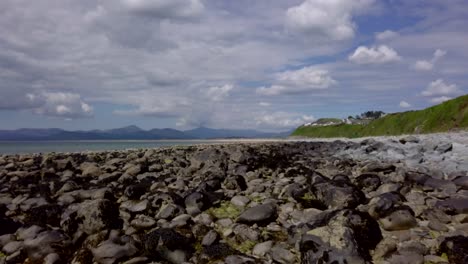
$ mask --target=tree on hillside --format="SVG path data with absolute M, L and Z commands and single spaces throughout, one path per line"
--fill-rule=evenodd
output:
M 376 119 L 382 117 L 385 113 L 382 111 L 368 111 L 366 112 L 365 112 L 361 114 L 361 118 L 366 119 Z

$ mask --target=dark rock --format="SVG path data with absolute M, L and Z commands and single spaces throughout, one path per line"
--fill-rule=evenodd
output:
M 460 176 L 462 177 L 458 177 L 452 182 L 455 184 L 460 188 L 464 190 L 468 190 L 468 176 Z
M 80 204 L 69 206 L 62 215 L 61 224 L 60 224 L 63 229 L 71 235 L 79 229 L 85 233 L 90 235 L 105 229 L 118 229 L 122 227 L 122 220 L 120 219 L 118 206 L 114 203 L 106 199 L 95 199 L 97 200 L 86 201 Z
M 229 190 L 237 190 L 242 191 L 246 190 L 248 186 L 244 177 L 239 175 L 235 175 L 233 176 L 229 176 L 225 179 L 224 184 L 225 188 Z
M 412 143 L 419 143 L 419 139 L 417 137 L 413 136 L 409 135 L 411 136 L 406 136 L 402 138 L 401 137 L 399 141 L 401 144 Z
M 223 259 L 230 255 L 233 255 L 238 254 L 240 253 L 233 249 L 228 245 L 224 243 L 218 243 L 220 244 L 215 244 L 208 246 L 204 247 L 202 252 L 205 255 L 211 260 L 218 260 Z
M 62 207 L 58 205 L 47 204 L 42 206 L 36 207 L 29 210 L 26 213 L 27 216 L 25 220 L 28 225 L 36 225 L 44 227 L 48 225 L 55 227 L 59 227 L 60 225 L 61 215 L 62 211 Z
M 459 197 L 461 198 L 450 198 L 443 201 L 437 201 L 435 205 L 436 207 L 441 209 L 446 212 L 446 213 L 451 215 L 456 214 L 468 213 L 468 198 L 464 197 Z
M 382 238 L 378 223 L 367 214 L 361 212 L 350 210 L 343 210 L 336 213 L 324 226 L 316 227 L 312 230 L 302 229 L 303 234 L 299 244 L 301 256 L 301 263 L 364 263 L 371 260 L 369 251 L 374 249 Z
M 374 219 L 378 219 L 387 215 L 394 211 L 396 207 L 402 203 L 405 199 L 402 195 L 396 192 L 388 192 L 390 193 L 385 193 L 371 199 L 369 203 L 369 208 L 368 212 Z
M 141 196 L 146 193 L 149 188 L 148 184 L 141 183 L 139 184 L 131 185 L 126 188 L 124 192 L 125 196 L 126 196 L 130 199 L 134 199 L 135 200 L 140 199 Z
M 327 181 L 329 182 L 319 183 L 312 186 L 312 190 L 315 195 L 320 202 L 324 204 L 329 208 L 339 209 L 344 208 L 355 208 L 360 204 L 364 203 L 366 199 L 364 194 L 358 188 L 351 184 L 341 182 Z
M 188 238 L 173 230 L 168 228 L 161 228 L 146 234 L 143 240 L 144 247 L 147 254 L 151 256 L 160 255 L 166 250 L 174 251 L 179 249 L 188 252 L 193 252 L 192 241 Z
M 409 208 L 401 208 L 399 209 L 394 211 L 387 216 L 379 220 L 382 225 L 382 228 L 388 231 L 406 230 L 411 228 L 417 226 L 417 222 L 414 216 L 414 212 Z
M 244 211 L 239 217 L 237 221 L 241 223 L 252 224 L 256 223 L 259 224 L 265 224 L 275 220 L 277 214 L 275 205 L 271 203 L 268 203 L 256 206 L 255 206 Z
M 4 217 L 0 217 L 0 235 L 10 234 L 14 234 L 22 225 L 21 224 L 10 219 Z
M 368 173 L 366 174 L 362 174 L 355 179 L 356 184 L 358 188 L 366 192 L 369 192 L 374 191 L 380 186 L 381 182 L 380 178 L 375 174 L 372 174 Z
M 464 264 L 468 263 L 468 237 L 462 236 L 455 236 L 446 238 L 441 244 L 439 250 L 439 254 L 446 254 L 448 258 L 449 263 L 458 264 Z
M 442 153 L 446 153 L 453 150 L 453 146 L 452 143 L 440 143 L 442 144 L 438 144 L 434 149 L 434 150 L 439 152 Z
M 185 198 L 185 207 L 187 211 L 188 214 L 192 215 L 196 215 L 207 209 L 211 206 L 211 204 L 207 196 L 202 193 L 198 192 L 193 192 Z

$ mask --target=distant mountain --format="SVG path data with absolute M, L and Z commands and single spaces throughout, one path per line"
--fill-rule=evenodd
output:
M 233 138 L 273 138 L 286 137 L 292 132 L 274 133 L 269 133 L 252 130 L 238 130 L 214 129 L 203 127 L 185 131 L 181 131 L 167 128 L 159 129 L 144 130 L 134 125 L 120 128 L 105 130 L 77 131 L 68 131 L 56 128 L 46 129 L 29 129 L 7 130 L 0 130 L 0 140 L 5 141 L 20 141 L 59 140 L 148 140 L 177 139 L 210 139 Z
M 219 129 L 215 129 L 203 127 L 200 127 L 195 129 L 184 131 L 186 134 L 191 136 L 195 138 L 209 139 L 222 138 L 262 138 L 281 137 L 282 133 L 273 133 L 261 132 L 254 130 L 237 130 Z

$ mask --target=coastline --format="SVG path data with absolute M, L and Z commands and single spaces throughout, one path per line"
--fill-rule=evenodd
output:
M 345 260 L 349 263 L 399 263 L 400 259 L 412 262 L 429 261 L 437 263 L 456 262 L 457 257 L 467 257 L 468 229 L 468 164 L 465 160 L 467 134 L 439 134 L 427 136 L 404 136 L 395 138 L 280 140 L 227 140 L 220 143 L 132 150 L 12 155 L 0 155 L 0 225 L 2 229 L 0 235 L 0 262 L 8 263 L 53 260 L 69 263 L 148 263 L 152 261 L 167 263 L 300 263 L 314 263 L 327 257 L 329 262 Z

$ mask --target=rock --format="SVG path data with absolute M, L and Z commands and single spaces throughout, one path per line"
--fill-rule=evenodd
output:
M 460 188 L 464 190 L 468 190 L 468 177 L 466 176 L 460 176 L 462 177 L 457 177 L 457 178 L 453 180 L 453 183 L 459 187 Z
M 235 190 L 244 191 L 247 189 L 247 185 L 246 181 L 244 177 L 239 175 L 235 175 L 237 176 L 228 176 L 223 183 L 225 188 L 229 190 Z
M 225 258 L 231 255 L 234 255 L 239 253 L 228 245 L 224 243 L 218 243 L 220 244 L 215 244 L 208 246 L 204 247 L 202 253 L 208 258 L 206 259 L 215 260 L 220 260 Z
M 371 216 L 375 219 L 378 219 L 387 215 L 394 211 L 397 206 L 401 204 L 404 200 L 404 197 L 402 196 L 398 193 L 394 192 L 389 192 L 391 193 L 385 193 L 371 199 L 368 206 L 369 207 L 368 211 Z
M 366 192 L 370 192 L 375 190 L 379 187 L 381 183 L 380 179 L 377 175 L 373 174 L 362 174 L 355 179 L 357 187 L 362 190 Z
M 435 205 L 438 209 L 439 208 L 448 214 L 457 214 L 468 213 L 468 197 L 463 197 L 457 198 L 459 197 L 455 198 L 450 198 L 443 201 L 437 201 Z
M 175 231 L 171 229 L 162 228 L 153 231 L 149 233 L 145 236 L 143 241 L 145 250 L 147 255 L 153 257 L 159 257 L 167 260 L 173 263 L 181 263 L 186 261 L 193 252 L 192 241 L 186 237 Z
M 26 222 L 30 225 L 36 225 L 44 227 L 48 225 L 56 227 L 60 226 L 60 221 L 62 210 L 62 206 L 56 205 L 47 204 L 37 207 L 31 209 L 26 212 L 27 217 L 26 218 Z
M 147 184 L 141 184 L 141 183 L 139 184 L 131 185 L 126 188 L 124 193 L 129 199 L 134 200 L 139 200 L 142 195 L 145 194 L 149 187 Z
M 9 234 L 14 234 L 21 226 L 21 224 L 10 219 L 6 218 L 4 218 L 0 216 L 0 227 L 1 225 L 0 231 L 0 235 Z
M 210 207 L 209 202 L 207 198 L 204 194 L 197 192 L 193 192 L 185 198 L 185 205 L 187 212 L 191 215 L 196 215 L 200 213 L 206 209 Z
M 250 199 L 244 196 L 235 196 L 231 199 L 231 203 L 236 206 L 240 208 L 244 208 L 250 201 Z
M 399 141 L 401 144 L 412 143 L 419 143 L 419 139 L 417 137 L 413 136 L 409 135 L 411 136 L 406 136 L 399 139 Z
M 132 200 L 124 202 L 119 207 L 133 213 L 138 213 L 146 211 L 148 207 L 148 200 L 137 201 L 136 200 Z
M 365 195 L 359 189 L 352 185 L 347 183 L 341 182 L 325 182 L 313 185 L 313 191 L 318 200 L 329 208 L 338 209 L 350 208 L 354 208 L 365 201 Z
M 396 254 L 391 256 L 388 260 L 389 263 L 392 264 L 424 264 L 424 257 L 421 255 L 416 253 L 410 252 L 403 252 L 405 253 Z
M 152 218 L 148 216 L 144 215 L 138 215 L 131 221 L 131 225 L 138 229 L 149 229 L 154 226 L 156 225 L 156 221 Z
M 204 246 L 209 246 L 216 242 L 217 241 L 219 236 L 217 232 L 213 230 L 210 230 L 203 238 L 201 244 Z
M 369 251 L 374 249 L 382 238 L 378 223 L 367 214 L 351 210 L 341 210 L 328 215 L 329 221 L 321 221 L 314 224 L 307 224 L 302 229 L 302 237 L 299 243 L 301 255 L 302 263 L 320 263 L 320 261 L 327 263 L 334 263 L 335 260 L 338 263 L 364 263 L 371 260 Z
M 397 245 L 398 241 L 396 239 L 390 238 L 387 237 L 380 241 L 380 242 L 376 247 L 374 251 L 374 253 L 372 257 L 374 261 L 379 261 L 385 259 L 397 250 Z
M 12 241 L 3 246 L 2 251 L 9 255 L 21 249 L 23 245 L 23 243 L 18 241 Z
M 232 256 L 228 256 L 224 261 L 224 263 L 229 264 L 253 264 L 255 263 L 255 259 L 240 255 L 230 255 Z
M 82 172 L 82 177 L 99 177 L 102 173 L 102 172 L 98 166 L 94 163 L 85 162 L 80 165 L 80 168 Z
M 24 241 L 24 247 L 28 254 L 29 258 L 36 260 L 42 259 L 48 255 L 48 254 L 55 253 L 61 249 L 59 248 L 66 248 L 70 242 L 65 235 L 58 231 L 45 231 L 41 233 L 34 239 L 29 239 Z
M 275 205 L 270 203 L 265 203 L 267 204 L 258 205 L 254 207 L 249 208 L 242 213 L 237 220 L 239 223 L 253 224 L 255 223 L 260 224 L 272 221 L 276 218 L 276 207 Z
M 411 228 L 417 226 L 417 222 L 415 218 L 413 213 L 408 209 L 401 209 L 393 212 L 389 215 L 379 220 L 383 228 L 384 229 L 388 231 L 393 231 L 410 229 Z
M 273 241 L 265 241 L 267 242 L 260 243 L 255 245 L 252 251 L 252 254 L 259 257 L 263 257 L 270 252 L 271 249 L 273 245 Z
M 451 143 L 440 143 L 442 144 L 438 144 L 434 149 L 436 151 L 442 153 L 446 153 L 453 150 L 453 144 Z
M 130 257 L 137 253 L 138 251 L 136 247 L 130 243 L 118 244 L 113 242 L 115 241 L 108 240 L 101 243 L 97 248 L 91 249 L 93 255 L 95 260 L 99 263 L 106 264 L 112 264 L 121 259 L 124 258 Z
M 119 211 L 117 205 L 106 199 L 95 199 L 97 200 L 86 201 L 80 204 L 76 204 L 68 207 L 62 215 L 60 226 L 67 232 L 73 234 L 78 229 L 89 235 L 93 234 L 105 229 L 118 229 L 122 227 L 122 222 L 119 216 Z
M 235 225 L 233 229 L 233 233 L 237 236 L 239 241 L 250 241 L 255 242 L 259 240 L 259 238 L 260 234 L 255 230 L 246 225 L 240 224 L 236 225 Z
M 460 236 L 455 236 L 453 237 L 447 237 L 441 244 L 439 250 L 439 254 L 445 254 L 448 258 L 449 263 L 460 264 L 464 264 L 468 263 L 468 237 Z
M 44 259 L 44 264 L 52 264 L 60 262 L 60 256 L 56 253 L 50 253 L 52 254 L 48 254 Z
M 271 248 L 270 253 L 272 259 L 279 263 L 284 264 L 292 263 L 297 262 L 296 257 L 290 250 L 288 250 L 284 244 L 280 243 L 281 244 L 277 244 Z

